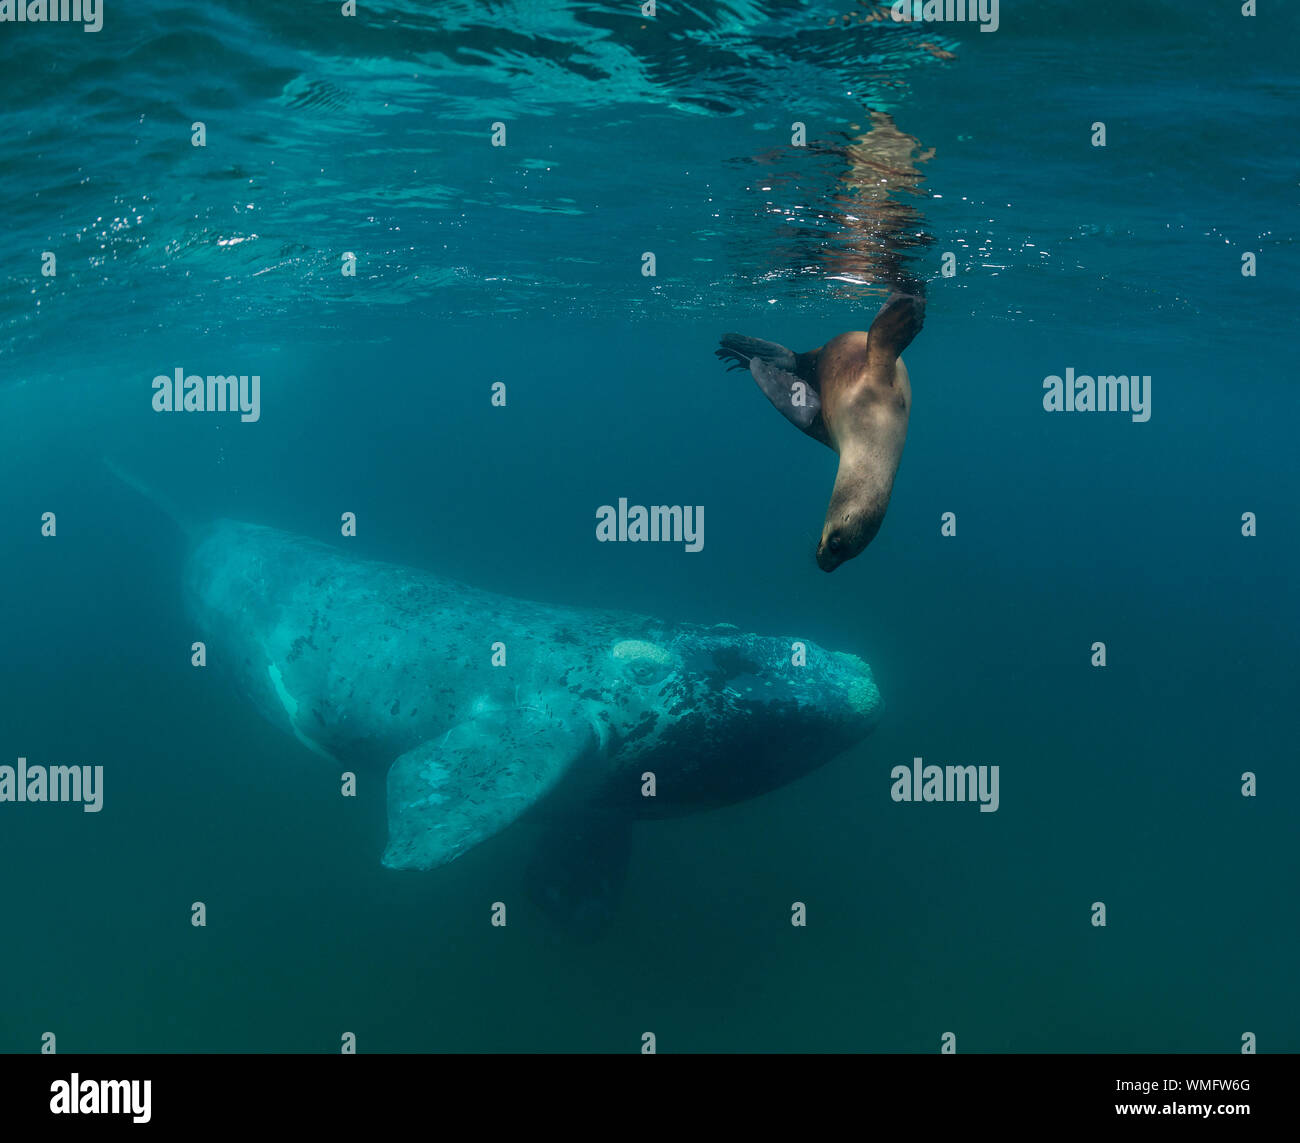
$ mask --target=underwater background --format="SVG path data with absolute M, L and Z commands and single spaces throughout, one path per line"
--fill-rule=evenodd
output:
M 0 22 L 0 553 L 0 760 L 104 765 L 104 809 L 0 803 L 0 1052 L 34 1052 L 52 1031 L 61 1051 L 336 1051 L 346 1030 L 364 1051 L 637 1051 L 650 1030 L 660 1051 L 937 1051 L 947 1031 L 963 1052 L 1202 1052 L 1298 1050 L 1296 452 L 1296 7 L 1151 0 L 1002 2 L 998 31 L 864 19 L 873 6 L 774 0 L 639 4 L 367 0 L 351 18 L 336 3 L 106 4 L 103 29 Z M 738 806 L 635 826 L 630 874 L 612 926 L 596 941 L 558 931 L 521 898 L 533 827 L 520 825 L 430 874 L 383 869 L 384 786 L 376 775 L 342 798 L 336 769 L 263 720 L 213 671 L 194 670 L 179 583 L 185 542 L 158 511 L 107 475 L 104 458 L 122 463 L 194 516 L 262 522 L 520 597 L 802 636 L 869 661 L 886 706 L 875 734 L 805 779 Z M 830 577 L 812 561 L 836 458 L 782 422 L 746 376 L 723 372 L 711 352 L 728 329 L 806 349 L 868 323 L 893 284 L 925 283 L 926 327 L 906 353 L 915 405 L 890 511 L 874 544 Z M 261 420 L 154 413 L 151 379 L 175 370 L 261 375 Z M 1000 766 L 1000 808 L 892 802 L 890 770 L 912 761 Z M 596 543 L 595 508 L 630 501 L 706 506 L 705 546 Z M 1044 412 L 1042 379 L 1065 372 L 1151 375 L 1151 416 Z M 338 539 L 341 512 L 357 512 L 358 537 Z M 488 923 L 496 900 L 512 903 L 507 928 Z

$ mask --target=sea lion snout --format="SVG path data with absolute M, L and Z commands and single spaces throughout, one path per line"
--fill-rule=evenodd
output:
M 857 535 L 850 536 L 837 528 L 821 538 L 816 553 L 816 560 L 819 567 L 826 572 L 832 572 L 842 564 L 860 554 L 877 532 L 879 527 L 878 521 L 875 526 L 868 529 L 860 529 Z
M 823 571 L 830 572 L 860 554 L 871 542 L 879 532 L 888 502 L 887 492 L 883 498 L 867 500 L 864 504 L 846 506 L 840 497 L 834 497 L 816 553 L 816 561 Z
M 839 532 L 835 531 L 828 536 L 824 535 L 819 543 L 816 553 L 816 560 L 819 567 L 824 571 L 829 573 L 846 560 L 844 541 Z
M 843 561 L 837 556 L 829 552 L 823 547 L 819 547 L 816 555 L 816 559 L 819 567 L 824 571 L 829 573 L 835 570 Z

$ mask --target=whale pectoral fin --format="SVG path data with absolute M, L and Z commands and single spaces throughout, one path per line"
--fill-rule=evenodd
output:
M 777 368 L 755 356 L 749 364 L 751 374 L 763 392 L 777 409 L 789 420 L 807 434 L 825 443 L 829 443 L 821 413 L 821 400 L 815 385 L 792 372 Z
M 426 742 L 399 757 L 389 770 L 387 789 L 389 838 L 382 863 L 394 869 L 429 869 L 449 862 L 470 848 L 501 831 L 544 795 L 593 742 L 594 736 L 589 727 L 578 730 L 540 713 L 511 711 L 459 724 L 440 740 Z
M 894 293 L 879 310 L 868 332 L 868 359 L 881 361 L 888 364 L 901 355 L 923 327 L 925 304 L 924 299 L 918 296 L 900 293 Z

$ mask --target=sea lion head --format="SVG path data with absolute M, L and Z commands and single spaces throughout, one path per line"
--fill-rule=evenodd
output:
M 816 553 L 816 561 L 823 571 L 830 572 L 861 553 L 875 537 L 881 526 L 892 489 L 893 471 L 878 464 L 868 464 L 855 458 L 850 454 L 843 454 Z
M 835 571 L 841 564 L 859 554 L 880 530 L 880 521 L 876 520 L 869 524 L 861 519 L 844 518 L 837 524 L 827 523 L 822 532 L 822 542 L 816 546 L 816 565 L 824 571 Z
M 872 513 L 865 508 L 836 512 L 834 518 L 828 515 L 816 553 L 816 561 L 823 571 L 830 572 L 862 552 L 879 530 L 883 513 Z

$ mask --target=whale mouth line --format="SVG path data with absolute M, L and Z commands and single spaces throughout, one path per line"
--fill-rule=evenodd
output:
M 332 762 L 337 762 L 333 755 L 303 732 L 298 724 L 297 715 L 300 705 L 297 700 L 288 690 L 284 682 L 283 675 L 278 665 L 272 661 L 267 663 L 267 671 L 276 695 L 284 710 L 290 727 L 296 738 L 308 749 Z
M 596 739 L 596 746 L 599 753 L 603 755 L 608 751 L 611 734 L 609 726 L 590 708 L 592 704 L 588 703 L 584 708 L 584 713 Z

